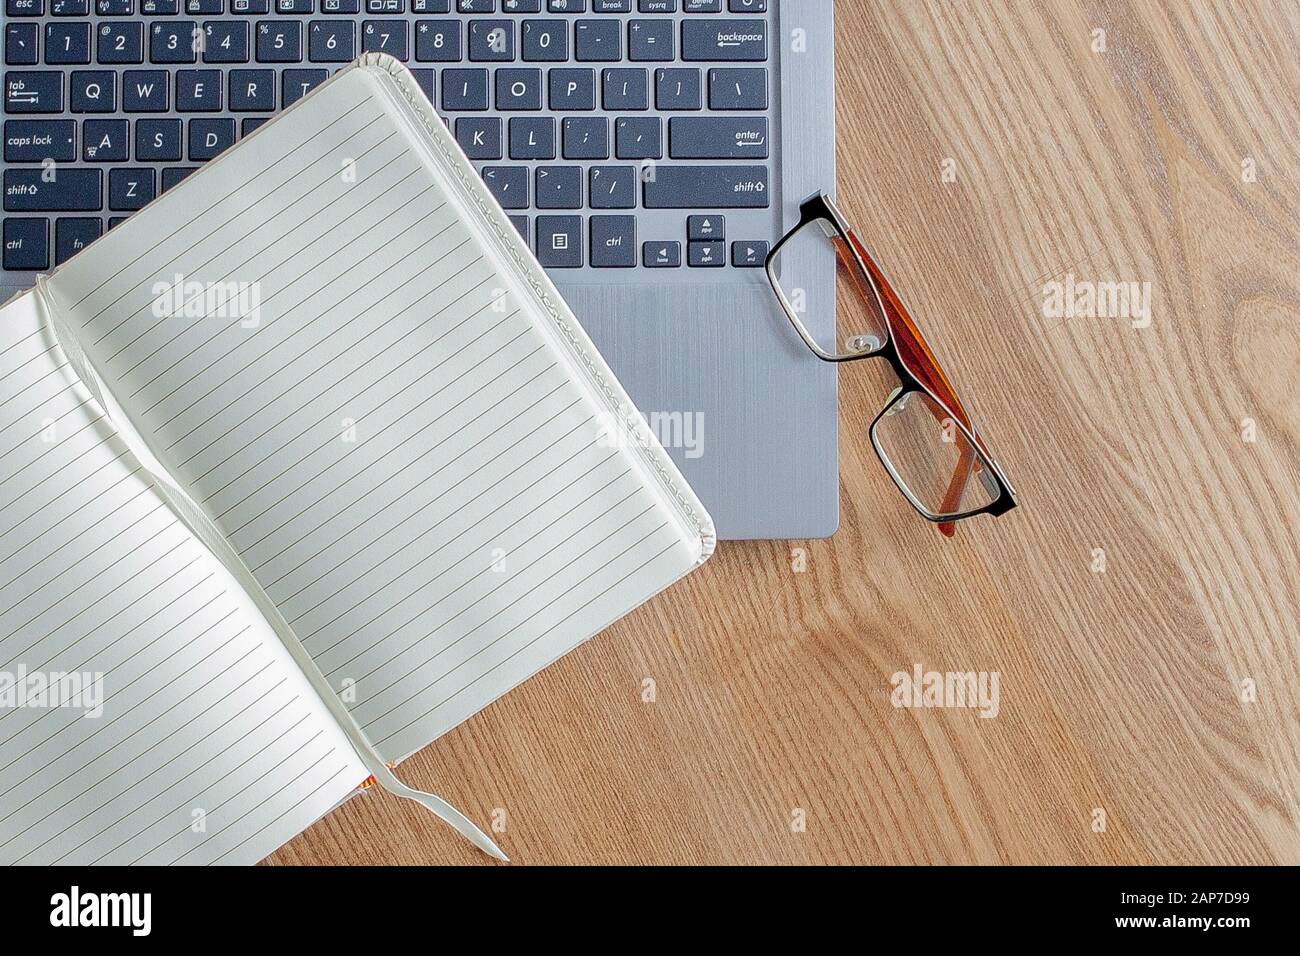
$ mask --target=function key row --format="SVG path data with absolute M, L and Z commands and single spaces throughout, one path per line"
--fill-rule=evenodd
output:
M 216 14 L 225 12 L 225 0 L 138 0 L 138 11 L 145 15 L 175 15 L 183 9 L 185 13 Z M 498 0 L 409 0 L 410 12 L 434 14 L 443 13 L 489 14 L 498 12 Z M 319 12 L 329 14 L 357 14 L 364 5 L 366 13 L 406 13 L 408 0 L 319 0 Z M 316 12 L 314 0 L 230 0 L 231 13 L 266 14 L 274 3 L 275 12 L 285 14 L 310 14 Z M 44 16 L 47 0 L 5 0 L 6 15 L 15 18 Z M 49 0 L 49 13 L 55 16 L 88 16 L 91 10 L 91 0 Z M 137 0 L 94 0 L 95 13 L 114 17 L 137 13 Z M 500 12 L 512 14 L 541 13 L 544 0 L 500 0 Z M 633 0 L 590 0 L 590 13 L 633 13 Z M 648 14 L 676 13 L 678 9 L 678 0 L 636 0 L 636 12 Z M 576 14 L 588 12 L 588 0 L 546 0 L 547 12 Z M 681 11 L 687 13 L 719 13 L 723 11 L 723 0 L 681 0 Z M 734 13 L 765 13 L 768 0 L 727 0 L 727 11 Z

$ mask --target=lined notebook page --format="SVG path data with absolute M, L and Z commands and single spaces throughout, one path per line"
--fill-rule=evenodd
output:
M 327 811 L 367 777 L 346 739 L 276 638 L 222 568 L 174 517 L 54 347 L 27 297 L 0 310 L 0 702 L 0 863 L 229 864 L 257 862 Z M 96 699 L 88 694 L 80 707 L 50 707 L 22 675 L 102 674 L 102 715 L 83 716 Z
M 291 111 L 159 202 L 103 239 L 105 255 L 75 259 L 52 279 L 50 293 L 111 388 L 168 469 L 206 510 L 277 605 L 383 757 L 395 761 L 418 749 L 696 565 L 701 546 L 628 448 L 610 440 L 609 421 L 574 369 L 499 246 L 486 241 L 468 199 L 422 147 L 419 130 L 386 106 L 374 75 L 355 69 L 316 92 L 307 111 Z M 158 317 L 153 285 L 177 275 L 203 282 L 257 282 L 261 301 L 256 325 L 218 314 Z

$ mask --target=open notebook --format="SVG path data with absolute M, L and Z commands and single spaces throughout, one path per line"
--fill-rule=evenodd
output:
M 703 562 L 715 543 L 709 518 L 401 64 L 369 54 L 0 309 L 0 676 L 21 697 L 33 674 L 102 674 L 102 716 L 69 707 L 0 707 L 0 863 L 251 863 L 275 849 L 369 780 L 426 803 L 485 846 L 488 840 L 437 798 L 408 791 L 388 769 Z

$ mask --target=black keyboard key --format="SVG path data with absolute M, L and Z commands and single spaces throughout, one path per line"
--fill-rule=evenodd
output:
M 276 73 L 269 69 L 247 69 L 245 70 L 232 70 L 229 75 L 229 108 L 231 112 L 273 111 L 275 107 Z
M 529 172 L 526 166 L 486 166 L 481 170 L 484 181 L 503 209 L 527 209 L 529 204 Z
M 536 256 L 544 268 L 580 268 L 583 263 L 582 243 L 582 216 L 537 216 L 536 221 Z
M 705 116 L 693 117 L 677 116 L 669 119 L 669 157 L 675 159 L 767 159 L 769 154 L 767 117 Z
M 688 264 L 692 267 L 721 267 L 725 265 L 726 258 L 725 243 L 721 242 L 688 242 Z
M 663 154 L 661 124 L 660 118 L 653 117 L 623 117 L 615 120 L 615 155 L 617 159 L 632 160 L 661 159 Z
M 687 237 L 689 241 L 708 241 L 721 240 L 725 238 L 725 217 L 718 215 L 692 215 L 687 218 Z
M 525 215 L 510 215 L 509 219 L 524 240 L 525 245 L 529 244 L 530 235 L 529 222 L 529 217 Z
M 249 117 L 241 120 L 240 129 L 240 134 L 241 138 L 249 135 L 262 125 L 268 121 L 269 117 Z
M 352 21 L 344 20 L 327 20 L 314 22 L 309 26 L 308 43 L 308 59 L 313 62 L 349 62 L 356 58 L 354 25 Z
M 662 68 L 655 71 L 655 90 L 656 108 L 664 111 L 698 110 L 702 109 L 702 87 L 700 70 L 695 68 Z
M 5 218 L 3 222 L 2 238 L 3 242 L 3 267 L 8 270 L 43 270 L 49 268 L 49 221 L 44 218 Z
M 231 13 L 247 15 L 252 14 L 266 14 L 270 12 L 270 0 L 231 0 L 230 9 Z M 330 12 L 326 7 L 331 3 L 338 3 L 342 0 L 324 0 L 322 8 L 323 12 Z M 350 0 L 353 6 L 349 12 L 355 13 L 359 11 L 358 0 Z
M 624 13 L 631 12 L 632 8 L 632 0 L 592 0 L 592 13 Z
M 373 53 L 386 53 L 403 62 L 409 60 L 409 41 L 407 20 L 368 20 L 362 24 L 362 52 Z
M 534 205 L 539 209 L 578 209 L 582 207 L 582 166 L 540 166 L 536 168 L 535 181 L 535 198 Z
M 169 74 L 165 71 L 125 71 L 122 76 L 123 86 L 123 111 L 128 112 L 166 112 L 169 107 Z
M 405 0 L 365 0 L 365 12 L 369 14 L 394 14 L 405 13 Z
M 108 228 L 110 230 L 126 221 L 128 217 L 122 216 L 115 217 L 109 217 L 108 222 Z
M 552 19 L 550 20 L 524 20 L 521 29 L 521 56 L 524 61 L 535 62 L 562 62 L 568 59 L 568 26 L 566 21 Z
M 630 209 L 635 207 L 637 170 L 634 166 L 592 166 L 589 172 L 589 206 L 594 209 Z
M 626 215 L 622 216 L 592 216 L 590 220 L 591 266 L 598 268 L 635 268 L 637 256 L 636 216 Z
M 6 0 L 5 9 L 6 15 L 10 17 L 36 17 L 44 14 L 44 0 Z
M 180 12 L 180 0 L 140 0 L 140 14 L 147 16 L 156 16 L 175 15 Z
M 457 0 L 457 6 L 458 12 L 465 13 L 492 13 L 496 12 L 496 0 Z
M 188 121 L 188 158 L 192 161 L 206 161 L 214 158 L 235 142 L 235 120 L 231 118 L 197 118 Z
M 756 268 L 764 266 L 769 249 L 769 244 L 765 241 L 738 241 L 732 243 L 732 266 L 740 268 Z
M 507 20 L 471 20 L 468 27 L 468 40 L 469 57 L 470 61 L 499 62 L 508 62 L 515 58 L 514 41 L 514 22 Z
M 144 22 L 114 22 L 100 23 L 97 28 L 97 62 L 101 64 L 140 64 L 144 62 Z
M 215 112 L 221 109 L 222 95 L 222 72 L 217 70 L 178 70 L 175 74 L 175 97 L 176 109 L 180 112 Z
M 247 63 L 250 59 L 250 23 L 246 21 L 222 20 L 224 21 L 209 21 L 204 24 L 203 62 L 208 63 L 230 64 L 235 63 Z
M 728 0 L 728 11 L 734 13 L 766 13 L 768 7 L 767 0 Z
M 451 0 L 411 0 L 411 12 L 419 14 L 447 13 L 451 12 Z M 325 0 L 328 4 L 329 0 Z
M 714 13 L 722 11 L 722 0 L 683 0 L 682 5 L 683 12 L 688 13 Z
M 569 160 L 599 160 L 608 159 L 610 155 L 608 120 L 602 116 L 565 117 L 562 122 L 563 156 Z
M 581 62 L 616 62 L 622 58 L 621 31 L 621 21 L 611 20 L 580 20 L 575 23 L 574 45 L 575 59 Z
M 595 70 L 572 68 L 554 68 L 549 71 L 549 108 L 555 111 L 595 110 Z
M 95 13 L 100 16 L 130 16 L 134 14 L 134 0 L 95 0 Z
M 156 162 L 179 161 L 182 157 L 182 140 L 181 119 L 138 119 L 135 124 L 135 153 L 137 161 L 151 161 Z
M 676 268 L 681 266 L 681 250 L 680 243 L 674 242 L 644 242 L 642 248 L 642 260 L 645 267 L 650 268 Z
M 586 12 L 586 0 L 547 0 L 547 8 L 549 12 L 556 13 L 581 13 Z
M 117 74 L 111 71 L 72 71 L 69 80 L 69 109 L 73 112 L 100 113 L 113 112 L 116 108 L 116 86 Z
M 129 125 L 126 119 L 87 119 L 82 125 L 83 158 L 88 162 L 126 162 L 129 157 Z
M 417 61 L 426 62 L 459 62 L 462 58 L 461 45 L 461 29 L 459 21 L 451 20 L 420 20 L 416 27 L 415 56 Z
M 329 72 L 325 69 L 302 69 L 298 70 L 285 70 L 281 75 L 282 87 L 282 108 L 286 108 L 304 96 L 327 79 Z
M 471 160 L 494 160 L 503 158 L 503 120 L 498 117 L 458 117 L 455 122 L 455 136 L 462 149 Z
M 436 70 L 429 68 L 412 68 L 411 72 L 427 101 L 432 105 L 435 101 L 435 84 Z
M 75 120 L 5 120 L 3 128 L 5 162 L 42 162 L 48 158 L 58 162 L 72 162 L 76 159 L 75 140 Z
M 539 110 L 542 108 L 542 75 L 539 69 L 500 68 L 495 72 L 495 97 L 497 110 L 506 111 Z
M 313 13 L 314 0 L 276 0 L 275 5 L 276 14 L 289 15 L 303 15 Z
M 554 159 L 556 155 L 555 132 L 555 120 L 550 117 L 513 117 L 509 120 L 508 133 L 510 158 L 519 160 L 536 159 Z
M 689 61 L 765 61 L 767 57 L 767 44 L 766 21 L 759 19 L 719 19 L 710 18 L 683 20 L 682 25 L 682 59 Z
M 54 181 L 47 181 L 41 169 L 28 168 L 24 169 L 5 169 L 4 174 L 4 210 L 21 212 L 66 211 L 98 211 L 102 205 L 102 170 L 80 168 L 60 169 Z
M 184 167 L 173 166 L 162 169 L 162 189 L 164 192 L 178 184 L 185 178 L 192 173 L 196 171 L 199 167 Z
M 768 107 L 768 74 L 765 68 L 718 68 L 709 70 L 709 106 L 715 110 L 762 110 Z
M 206 36 L 199 33 L 199 27 L 195 21 L 184 20 L 151 23 L 150 30 L 150 62 L 157 64 L 172 64 L 193 63 L 197 62 L 197 48 L 206 44 Z
M 630 111 L 645 110 L 649 108 L 648 78 L 645 69 L 619 69 L 604 69 L 602 80 L 602 98 L 603 108 L 608 111 Z
M 695 208 L 768 208 L 770 204 L 768 169 L 762 166 L 700 166 L 664 164 L 656 168 L 654 178 L 643 183 L 643 203 L 646 208 L 690 209 Z
M 643 13 L 671 13 L 676 12 L 677 4 L 677 0 L 638 0 L 638 12 Z
M 51 0 L 50 7 L 50 14 L 57 17 L 88 16 L 90 12 L 90 0 Z
M 628 27 L 628 58 L 633 61 L 640 62 L 671 61 L 674 57 L 674 25 L 672 20 L 643 20 L 639 19 L 630 21 Z
M 155 174 L 153 168 L 116 168 L 109 171 L 109 208 L 114 211 L 134 211 L 141 208 L 156 196 Z
M 214 15 L 224 13 L 224 0 L 185 0 L 185 13 L 192 15 Z
M 488 106 L 488 71 L 484 69 L 444 69 L 441 74 L 442 86 L 442 109 L 448 111 L 486 110 Z
M 258 22 L 256 30 L 256 58 L 258 62 L 291 63 L 301 62 L 302 56 L 301 22 L 292 20 L 269 20 Z
M 5 25 L 5 65 L 36 65 L 38 61 L 38 25 L 34 23 L 11 23 Z
M 502 7 L 503 12 L 517 14 L 541 12 L 542 6 L 542 0 L 503 0 Z
M 4 74 L 4 108 L 6 113 L 57 113 L 63 111 L 63 74 L 58 72 L 9 71 Z
M 70 22 L 68 23 L 46 23 L 45 28 L 45 63 L 50 64 L 89 64 L 91 51 L 91 24 L 87 22 Z
M 61 217 L 56 222 L 55 265 L 61 264 L 99 238 L 103 230 L 102 220 L 98 217 Z

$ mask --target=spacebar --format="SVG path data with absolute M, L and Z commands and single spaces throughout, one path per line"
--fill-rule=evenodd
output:
M 659 165 L 654 171 L 653 180 L 648 179 L 644 184 L 644 207 L 649 208 L 682 209 L 765 208 L 769 206 L 768 169 L 763 166 L 685 166 L 675 165 Z

